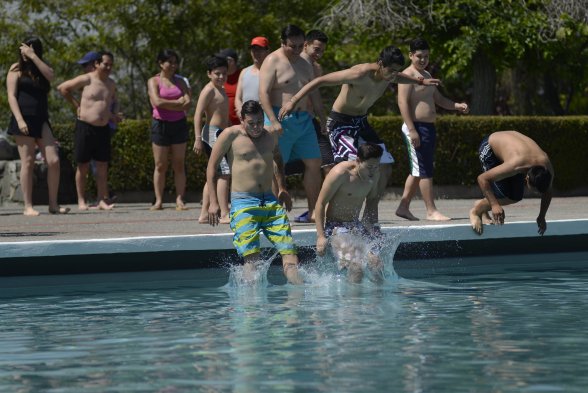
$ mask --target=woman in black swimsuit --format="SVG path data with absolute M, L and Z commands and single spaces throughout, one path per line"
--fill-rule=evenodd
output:
M 35 160 L 35 148 L 38 146 L 48 166 L 48 178 L 49 212 L 53 214 L 63 214 L 68 212 L 69 208 L 61 208 L 57 202 L 57 197 L 59 185 L 60 169 L 58 150 L 49 122 L 48 111 L 48 94 L 50 90 L 50 82 L 54 76 L 53 70 L 42 59 L 43 48 L 41 42 L 38 38 L 29 38 L 19 47 L 19 61 L 11 66 L 7 76 L 7 85 L 8 101 L 12 114 L 7 132 L 15 137 L 21 162 L 20 180 L 24 202 L 24 215 L 36 216 L 40 213 L 33 208 L 32 201 L 33 176 Z

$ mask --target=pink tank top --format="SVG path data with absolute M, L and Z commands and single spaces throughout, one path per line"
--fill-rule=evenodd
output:
M 178 111 L 160 108 L 154 106 L 152 114 L 153 118 L 160 120 L 169 121 L 177 121 L 182 119 L 186 116 L 184 111 Z M 183 94 L 182 90 L 175 84 L 171 87 L 167 87 L 162 85 L 160 80 L 160 76 L 158 75 L 156 76 L 159 88 L 159 94 L 162 99 L 173 100 L 180 98 Z

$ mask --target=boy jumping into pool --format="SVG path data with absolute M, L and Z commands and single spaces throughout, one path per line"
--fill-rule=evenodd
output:
M 317 236 L 316 250 L 319 255 L 324 255 L 330 237 L 331 247 L 338 261 L 340 269 L 347 269 L 349 281 L 357 283 L 362 281 L 364 274 L 364 262 L 366 262 L 374 281 L 379 283 L 383 282 L 383 264 L 378 255 L 378 249 L 365 247 L 369 240 L 375 240 L 380 234 L 379 229 L 373 225 L 377 220 L 378 198 L 378 186 L 380 162 L 383 152 L 383 148 L 376 144 L 368 142 L 359 146 L 357 150 L 357 158 L 353 161 L 343 161 L 331 169 L 324 181 L 315 208 Z M 365 200 L 365 206 L 363 220 L 359 221 L 360 211 Z
M 284 166 L 275 134 L 270 134 L 264 127 L 263 109 L 257 101 L 249 100 L 243 104 L 241 111 L 241 124 L 227 128 L 219 136 L 212 149 L 207 168 L 207 178 L 210 202 L 208 217 L 210 225 L 214 226 L 219 223 L 220 209 L 216 189 L 216 169 L 222 158 L 226 155 L 231 169 L 231 199 L 230 226 L 234 233 L 233 243 L 239 255 L 244 258 L 246 271 L 254 270 L 260 259 L 260 231 L 264 233 L 281 254 L 285 276 L 290 283 L 297 284 L 303 283 L 298 273 L 298 259 L 295 245 L 292 238 L 290 224 L 285 210 L 281 204 L 289 211 L 292 206 L 292 201 L 285 187 Z M 272 191 L 272 180 L 274 176 L 274 168 L 279 191 L 277 200 Z
M 478 176 L 477 180 L 485 198 L 477 201 L 469 214 L 471 224 L 473 229 L 477 234 L 481 235 L 483 231 L 482 223 L 500 225 L 504 224 L 505 214 L 502 206 L 516 203 L 523 199 L 525 183 L 530 189 L 538 191 L 541 195 L 540 211 L 537 220 L 539 234 L 543 235 L 547 227 L 545 217 L 552 198 L 552 187 L 554 175 L 554 170 L 547 154 L 530 138 L 516 131 L 501 131 L 493 133 L 482 140 L 479 149 L 479 158 L 484 172 Z M 492 219 L 487 213 L 492 210 Z

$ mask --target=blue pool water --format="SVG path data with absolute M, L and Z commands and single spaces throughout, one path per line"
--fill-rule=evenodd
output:
M 237 288 L 228 286 L 228 271 L 219 269 L 85 277 L 46 278 L 36 281 L 0 280 L 0 392 L 386 392 L 584 392 L 588 383 L 588 336 L 585 323 L 588 312 L 588 272 L 579 270 L 534 272 L 447 277 L 440 280 L 418 281 L 390 276 L 383 288 L 367 283 L 352 285 L 335 276 L 315 276 L 312 283 L 299 287 L 284 285 L 280 269 L 271 267 L 267 287 Z

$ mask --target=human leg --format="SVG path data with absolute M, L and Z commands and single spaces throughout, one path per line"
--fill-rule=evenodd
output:
M 154 158 L 155 168 L 154 167 L 153 181 L 155 196 L 155 201 L 150 210 L 161 210 L 163 207 L 163 195 L 165 183 L 165 179 L 168 166 L 168 157 L 170 148 L 167 146 L 160 146 L 152 143 L 152 149 Z
M 19 136 L 15 135 L 14 137 L 16 142 L 21 162 L 20 177 L 20 181 L 24 204 L 24 209 L 23 214 L 29 216 L 38 216 L 39 212 L 33 208 L 32 198 L 33 178 L 35 154 L 35 139 L 27 136 Z
M 433 184 L 433 178 L 421 178 L 419 184 L 420 191 L 424 201 L 427 212 L 426 220 L 439 221 L 447 221 L 452 219 L 440 213 L 437 209 L 434 201 Z
M 175 144 L 171 145 L 172 157 L 172 167 L 174 174 L 174 179 L 176 191 L 176 209 L 181 210 L 187 210 L 185 205 L 184 198 L 186 187 L 185 155 L 186 149 L 186 142 L 181 144 Z
M 114 208 L 114 204 L 109 204 L 106 202 L 109 198 L 107 178 L 108 170 L 108 162 L 104 161 L 95 161 L 96 165 L 96 176 L 97 190 L 98 208 L 101 210 L 110 210 Z
M 48 194 L 49 204 L 48 209 L 51 214 L 64 214 L 69 212 L 70 208 L 61 208 L 58 203 L 58 196 L 60 177 L 60 164 L 58 148 L 57 147 L 49 125 L 46 122 L 43 126 L 43 138 L 37 141 L 42 152 L 48 167 L 47 182 L 48 180 Z
M 89 169 L 89 161 L 84 163 L 78 162 L 75 176 L 76 188 L 78 200 L 78 206 L 79 210 L 88 210 L 88 206 L 85 199 L 85 191 L 86 181 Z
M 230 175 L 223 175 L 218 176 L 217 185 L 217 196 L 219 204 L 221 211 L 220 223 L 225 224 L 229 224 L 229 203 L 230 181 Z
M 488 213 L 492 208 L 490 204 L 486 198 L 475 201 L 472 209 L 470 210 L 469 215 L 470 222 L 475 233 L 479 235 L 483 234 L 483 223 L 487 223 L 487 219 L 491 220 L 490 223 L 492 223 L 492 221 Z M 497 199 L 500 206 L 510 205 L 515 203 L 519 201 L 517 201 L 506 198 Z
M 396 211 L 397 216 L 411 221 L 415 221 L 420 220 L 410 212 L 410 204 L 416 192 L 419 187 L 420 178 L 412 175 L 408 175 L 405 184 L 402 197 L 398 207 Z
M 310 159 L 303 159 L 305 167 L 303 182 L 308 204 L 308 216 L 311 222 L 315 222 L 314 211 L 315 207 L 321 187 L 321 158 L 312 158 Z

